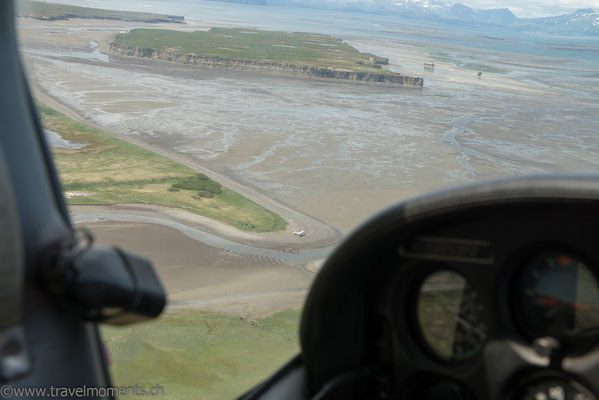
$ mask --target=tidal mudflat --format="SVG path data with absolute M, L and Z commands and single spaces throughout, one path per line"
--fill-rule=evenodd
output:
M 45 92 L 98 125 L 180 155 L 324 221 L 346 233 L 379 208 L 425 191 L 477 179 L 514 174 L 596 170 L 599 140 L 595 137 L 593 116 L 599 111 L 598 88 L 592 70 L 577 61 L 535 56 L 528 57 L 394 39 L 346 38 L 351 45 L 389 58 L 391 67 L 403 72 L 425 74 L 425 87 L 420 89 L 337 83 L 254 74 L 205 70 L 161 62 L 107 58 L 99 59 L 92 37 L 102 50 L 122 24 L 96 22 L 100 27 L 81 26 L 75 21 L 58 28 L 48 23 L 24 21 L 21 32 L 26 58 L 33 77 Z M 420 71 L 425 61 L 436 62 L 433 74 Z M 479 80 L 476 75 L 485 66 L 496 73 L 484 72 Z M 52 35 L 52 44 L 37 39 Z
M 248 73 L 208 70 L 156 61 L 115 58 L 106 54 L 115 33 L 143 25 L 136 23 L 79 20 L 47 22 L 20 19 L 19 32 L 24 58 L 37 94 L 92 125 L 130 139 L 191 165 L 210 171 L 240 189 L 247 188 L 277 213 L 277 207 L 298 211 L 298 219 L 289 213 L 290 227 L 301 228 L 302 215 L 313 217 L 309 238 L 327 224 L 346 234 L 370 214 L 388 205 L 426 191 L 492 177 L 533 173 L 596 171 L 599 164 L 595 117 L 599 111 L 599 72 L 593 63 L 572 53 L 569 59 L 562 55 L 510 53 L 505 49 L 477 48 L 440 42 L 438 37 L 393 32 L 383 24 L 367 35 L 344 33 L 339 37 L 358 49 L 389 58 L 391 70 L 424 77 L 424 88 L 403 88 L 283 77 Z M 117 236 L 136 227 L 114 224 L 105 226 L 104 238 L 110 227 Z M 179 27 L 183 30 L 205 29 L 211 21 L 202 21 Z M 283 241 L 298 240 L 293 249 L 319 245 L 314 242 L 304 243 L 292 236 Z M 422 70 L 425 62 L 435 63 L 434 72 Z M 333 244 L 334 234 L 327 234 L 327 245 Z M 456 33 L 456 44 L 464 39 Z M 274 244 L 278 250 L 290 246 Z M 215 298 L 228 291 L 224 288 Z

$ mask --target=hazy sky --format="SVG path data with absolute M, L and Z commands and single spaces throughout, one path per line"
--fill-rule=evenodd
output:
M 581 0 L 508 0 L 456 0 L 473 8 L 481 9 L 498 8 L 508 7 L 515 14 L 520 17 L 532 17 L 552 15 L 564 14 L 580 8 L 592 8 L 597 12 L 599 9 L 599 0 L 589 0 L 587 1 Z

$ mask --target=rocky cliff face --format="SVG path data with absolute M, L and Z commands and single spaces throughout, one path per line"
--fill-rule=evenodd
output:
M 110 53 L 117 56 L 126 57 L 139 57 L 200 66 L 205 68 L 220 69 L 236 71 L 245 71 L 306 77 L 336 79 L 367 82 L 372 82 L 423 87 L 423 79 L 419 77 L 413 77 L 392 73 L 379 73 L 361 72 L 283 63 L 271 61 L 245 60 L 240 60 L 217 57 L 201 56 L 193 54 L 183 54 L 167 51 L 118 45 L 113 42 L 110 47 Z
M 24 13 L 20 13 L 16 15 L 19 17 L 28 18 L 45 21 L 58 21 L 74 19 L 91 19 L 104 20 L 127 21 L 133 21 L 127 17 L 111 16 L 80 15 L 76 14 L 66 13 L 61 15 L 46 17 L 48 16 L 43 16 L 31 15 Z M 170 15 L 165 18 L 160 18 L 143 20 L 142 22 L 147 23 L 173 23 L 184 24 L 184 17 Z

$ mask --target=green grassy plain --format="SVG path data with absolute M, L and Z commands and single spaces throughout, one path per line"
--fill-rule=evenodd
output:
M 201 191 L 190 189 L 176 189 L 176 187 L 201 175 L 184 165 L 93 128 L 72 120 L 39 102 L 38 107 L 45 128 L 59 133 L 63 139 L 79 143 L 87 143 L 86 147 L 79 149 L 52 148 L 54 159 L 65 191 L 84 192 L 86 196 L 67 199 L 69 204 L 91 204 L 144 203 L 181 208 L 231 225 L 243 230 L 262 232 L 285 230 L 287 224 L 280 216 L 211 180 L 202 180 L 212 192 L 210 197 L 203 197 Z
M 155 321 L 126 327 L 103 327 L 101 331 L 109 351 L 111 362 L 110 368 L 115 386 L 144 386 L 148 388 L 157 384 L 164 388 L 164 399 L 234 399 L 271 374 L 299 351 L 298 338 L 298 329 L 301 310 L 291 309 L 261 319 L 249 320 L 198 311 L 185 311 L 167 314 Z
M 71 18 L 106 19 L 136 22 L 162 22 L 183 23 L 183 17 L 170 15 L 139 12 L 118 11 L 58 4 L 35 1 L 23 0 L 16 1 L 17 16 L 48 20 L 65 20 Z
M 265 31 L 243 28 L 213 28 L 208 31 L 184 32 L 160 29 L 134 29 L 127 33 L 116 35 L 115 44 L 153 50 L 166 50 L 181 54 L 194 54 L 199 56 L 214 57 L 237 60 L 252 60 L 281 62 L 289 64 L 320 67 L 363 72 L 390 73 L 381 69 L 380 65 L 389 63 L 387 59 L 368 53 L 362 53 L 346 43 L 327 35 L 308 33 Z

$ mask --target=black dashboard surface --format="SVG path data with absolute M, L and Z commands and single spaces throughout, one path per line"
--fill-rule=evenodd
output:
M 349 392 L 341 390 L 339 396 L 415 399 L 437 398 L 476 399 L 594 399 L 599 390 L 599 294 L 598 282 L 599 250 L 596 231 L 599 226 L 599 186 L 597 177 L 570 177 L 521 178 L 491 182 L 447 191 L 404 202 L 379 214 L 356 231 L 330 257 L 314 284 L 305 307 L 300 336 L 310 390 L 315 393 L 347 374 L 372 366 L 368 378 L 354 384 Z

